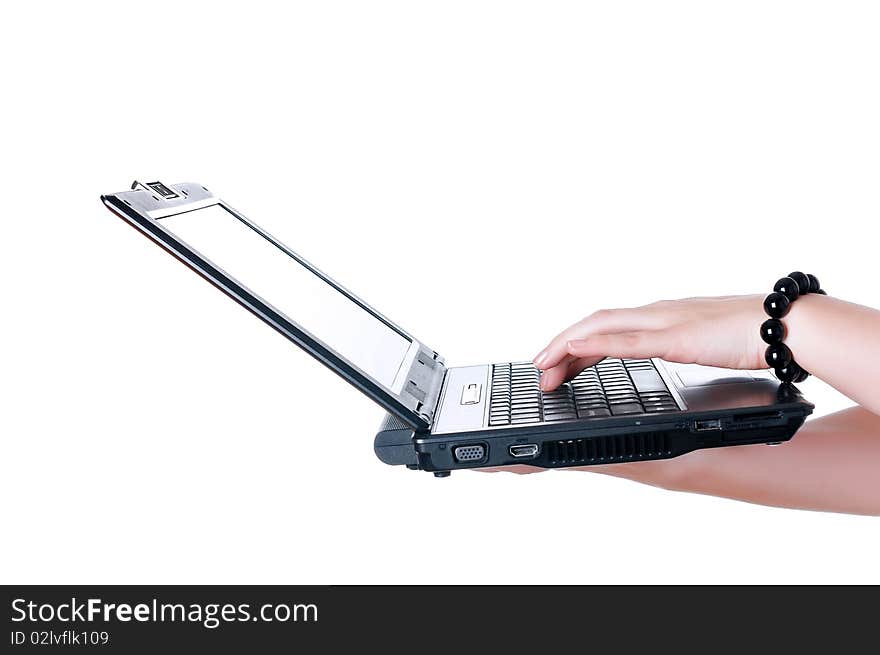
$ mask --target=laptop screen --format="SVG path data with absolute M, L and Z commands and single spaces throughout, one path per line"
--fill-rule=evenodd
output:
M 160 224 L 256 295 L 381 384 L 391 389 L 412 341 L 368 311 L 220 205 L 211 206 L 160 219 Z

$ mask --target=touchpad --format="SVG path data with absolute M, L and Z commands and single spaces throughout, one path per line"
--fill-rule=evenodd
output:
M 710 385 L 752 382 L 756 380 L 749 371 L 694 365 L 676 366 L 675 373 L 684 387 L 697 387 Z

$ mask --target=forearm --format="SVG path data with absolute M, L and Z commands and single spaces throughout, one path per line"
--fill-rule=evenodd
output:
M 859 407 L 807 422 L 792 440 L 778 447 L 761 445 L 702 450 L 671 460 L 591 467 L 584 469 L 630 479 L 674 490 L 714 495 L 773 506 L 875 515 L 880 514 L 880 417 Z
M 880 416 L 880 311 L 826 296 L 810 294 L 794 302 L 788 315 L 783 319 L 787 332 L 785 342 L 792 351 L 798 364 L 869 410 Z

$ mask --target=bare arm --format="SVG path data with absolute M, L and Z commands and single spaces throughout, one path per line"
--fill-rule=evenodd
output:
M 802 366 L 863 406 L 807 422 L 792 441 L 778 448 L 747 446 L 700 451 L 671 460 L 583 468 L 672 489 L 716 495 L 775 506 L 880 515 L 880 365 L 880 312 L 825 296 L 809 295 L 796 300 L 784 321 L 787 331 L 786 343 Z M 764 368 L 763 352 L 766 346 L 758 336 L 758 327 L 764 319 L 761 295 L 667 301 L 640 308 L 597 312 L 563 331 L 535 360 L 543 372 L 542 387 L 549 390 L 606 356 L 629 357 L 660 357 L 672 361 L 752 369 Z
M 874 515 L 880 515 L 880 417 L 862 408 L 855 407 L 808 422 L 791 441 L 776 447 L 760 445 L 701 450 L 672 460 L 609 465 L 582 469 L 630 479 L 674 490 L 708 494 L 772 506 Z
M 791 348 L 799 364 L 868 410 L 880 415 L 880 311 L 827 296 L 809 295 L 797 300 L 784 320 L 788 333 L 785 342 Z

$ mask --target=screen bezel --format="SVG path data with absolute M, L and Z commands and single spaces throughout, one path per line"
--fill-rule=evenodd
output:
M 439 355 L 311 264 L 242 214 L 198 185 L 172 185 L 176 189 L 193 187 L 177 201 L 163 202 L 147 192 L 138 190 L 101 197 L 109 209 L 135 227 L 204 278 L 370 397 L 388 411 L 416 429 L 429 429 L 431 408 L 408 390 L 418 383 L 417 393 L 426 394 L 427 376 L 423 369 L 432 370 L 435 362 L 443 364 Z M 234 216 L 387 326 L 411 342 L 392 388 L 383 384 L 337 352 L 313 334 L 241 283 L 161 224 L 162 218 L 195 211 L 213 205 L 219 205 Z M 430 357 L 429 367 L 423 366 Z

